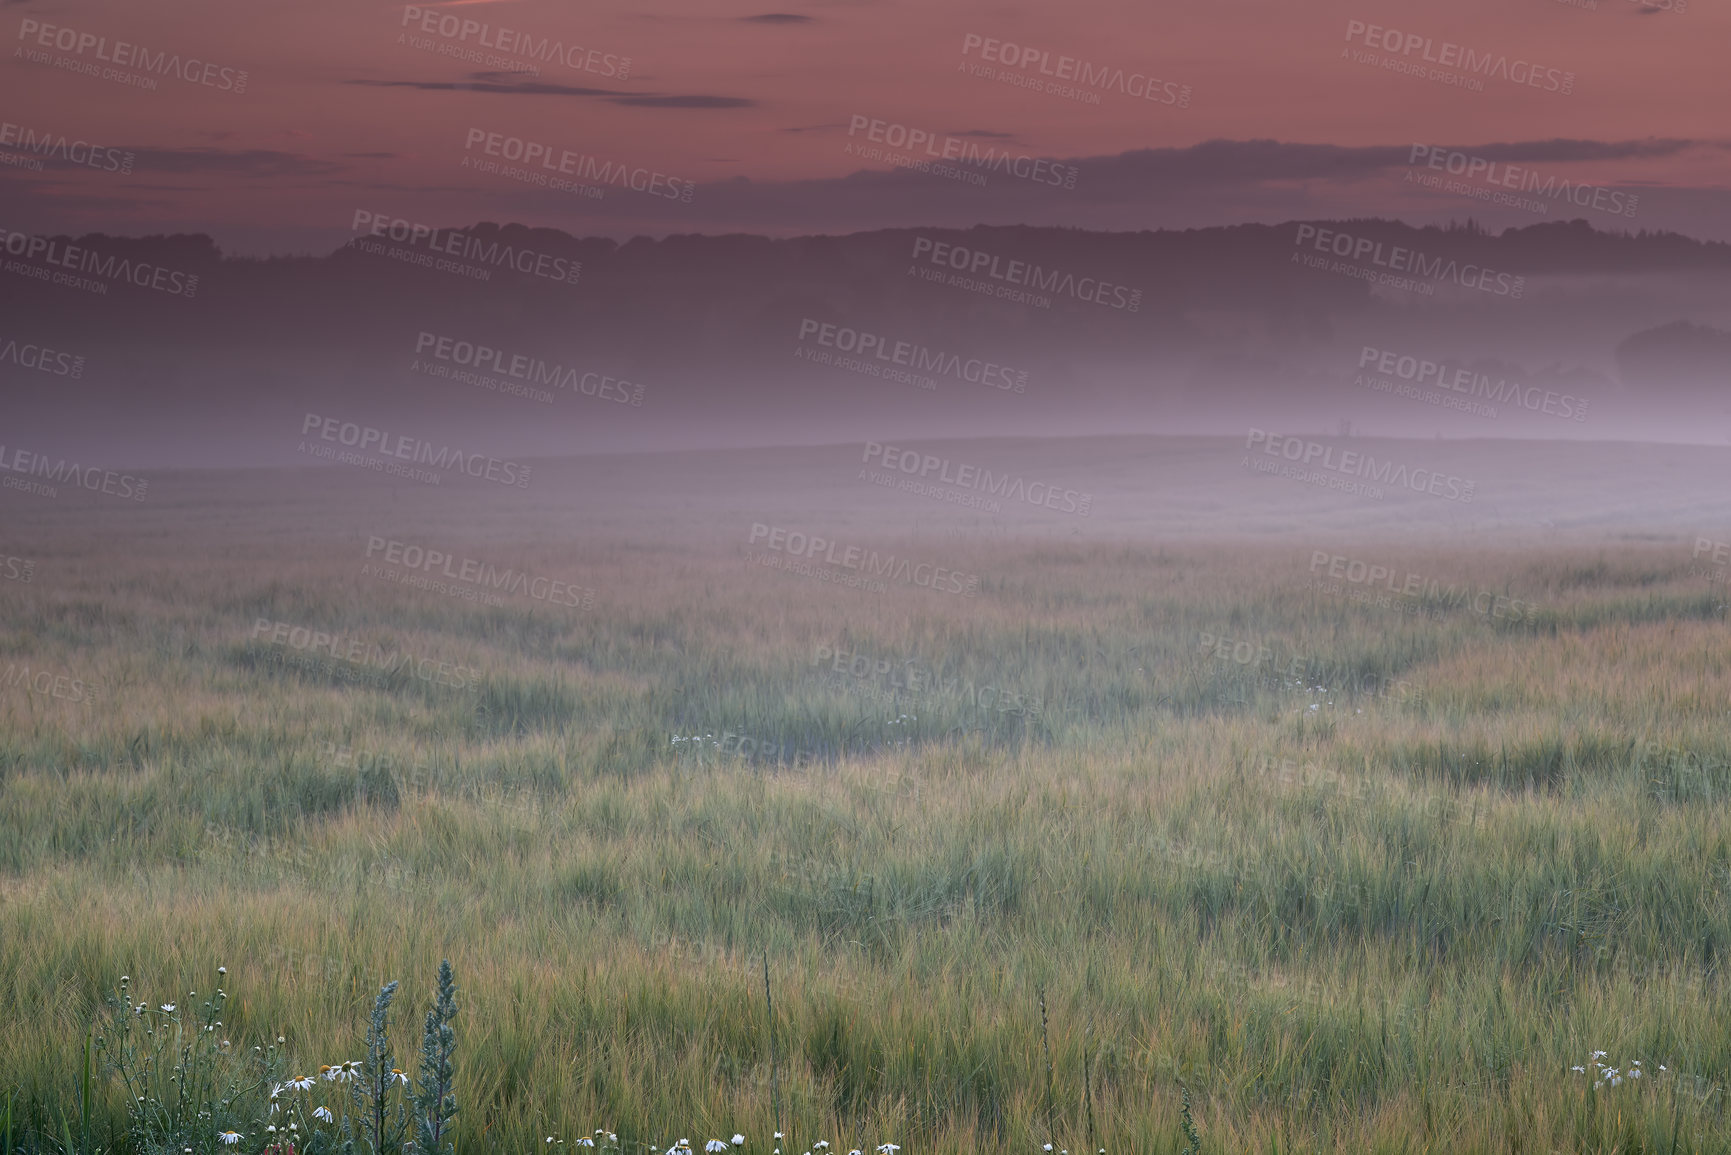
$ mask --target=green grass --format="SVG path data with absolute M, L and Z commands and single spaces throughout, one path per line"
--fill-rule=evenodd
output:
M 102 1069 L 80 1096 L 80 1057 L 103 996 L 123 974 L 150 1000 L 228 977 L 227 1029 L 241 1047 L 275 1041 L 303 1065 L 355 1057 L 379 985 L 401 977 L 397 1021 L 418 1024 L 442 957 L 460 981 L 458 1149 L 526 1151 L 606 1127 L 628 1145 L 743 1132 L 767 1155 L 778 1089 L 786 1152 L 898 1142 L 906 1153 L 1088 1149 L 1088 1110 L 1108 1152 L 1178 1153 L 1186 1143 L 1181 1086 L 1188 1086 L 1202 1152 L 1702 1152 L 1726 1149 L 1725 1087 L 1731 1059 L 1721 961 L 1731 944 L 1731 748 L 1724 736 L 1731 672 L 1722 611 L 1662 548 L 1479 555 L 1434 564 L 1542 607 L 1519 624 L 1444 605 L 1426 620 L 1310 591 L 1304 554 L 1275 549 L 969 546 L 959 568 L 987 576 L 981 597 L 855 593 L 705 553 L 611 547 L 606 564 L 636 581 L 589 574 L 576 551 L 556 571 L 613 594 L 587 614 L 538 607 L 479 609 L 380 583 L 354 583 L 352 549 L 193 564 L 163 544 L 63 585 L 9 589 L 0 608 L 4 660 L 85 678 L 101 696 L 79 704 L 13 686 L 0 699 L 0 1128 L 27 1151 L 52 1148 L 65 1120 L 123 1143 L 122 1101 Z M 480 672 L 476 689 L 286 665 L 250 632 L 259 617 L 367 639 Z M 1647 1080 L 1594 1091 L 1570 1069 L 1598 1049 L 1648 1065 Z M 1202 644 L 1203 635 L 1254 643 L 1246 662 Z M 835 673 L 838 651 L 898 674 Z M 762 979 L 767 955 L 776 1011 L 773 1062 Z

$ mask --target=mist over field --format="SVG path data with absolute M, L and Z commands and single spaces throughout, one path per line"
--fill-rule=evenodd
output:
M 804 0 L 790 8 L 491 0 L 419 3 L 12 0 L 0 16 L 0 532 L 0 1155 L 476 1155 L 494 1152 L 786 1155 L 1690 1152 L 1728 1151 L 1731 799 L 1731 213 L 1722 54 L 1731 16 L 1690 0 L 1054 6 Z

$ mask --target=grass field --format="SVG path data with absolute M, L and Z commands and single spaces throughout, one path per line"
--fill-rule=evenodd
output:
M 13 1095 L 13 1144 L 50 1151 L 78 1111 L 85 1036 L 124 974 L 144 1002 L 202 1001 L 226 966 L 224 1032 L 240 1052 L 281 1038 L 292 1068 L 356 1059 L 379 985 L 400 978 L 396 1047 L 411 1052 L 441 958 L 455 967 L 459 1151 L 528 1151 L 605 1129 L 630 1153 L 744 1133 L 750 1153 L 901 1145 L 904 1154 L 1065 1150 L 1154 1155 L 1183 1148 L 1181 1085 L 1206 1152 L 1704 1152 L 1731 1149 L 1724 1111 L 1731 1045 L 1722 959 L 1731 945 L 1731 658 L 1722 587 L 1691 571 L 1687 545 L 1399 551 L 1400 568 L 1464 590 L 1382 607 L 1321 587 L 1309 548 L 944 542 L 943 560 L 981 580 L 974 597 L 920 589 L 854 590 L 746 563 L 737 547 L 613 541 L 561 548 L 491 544 L 475 554 L 595 591 L 588 609 L 517 595 L 491 606 L 365 574 L 358 544 L 309 541 L 236 549 L 190 531 L 116 552 L 85 538 L 32 542 L 37 572 L 0 590 L 0 1097 Z M 95 1064 L 90 1146 L 125 1148 L 125 1091 Z

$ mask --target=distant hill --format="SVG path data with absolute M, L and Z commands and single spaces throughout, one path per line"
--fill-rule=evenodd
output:
M 1474 367 L 1609 404 L 1676 394 L 1682 381 L 1723 380 L 1725 332 L 1699 325 L 1731 324 L 1731 246 L 1665 233 L 1603 233 L 1580 219 L 1490 233 L 1472 222 L 1441 228 L 1362 218 L 1125 234 L 1031 227 L 904 229 L 787 239 L 735 235 L 613 241 L 495 222 L 427 236 L 360 236 L 321 258 L 229 258 L 206 236 L 44 238 L 0 278 L 0 306 L 10 332 L 75 348 L 89 367 L 72 397 L 146 422 L 227 417 L 226 435 L 274 446 L 286 414 L 313 404 L 483 425 L 504 440 L 553 436 L 579 450 L 622 437 L 642 449 L 676 427 L 683 445 L 726 429 L 737 444 L 753 423 L 787 438 L 843 436 L 853 422 L 916 422 L 932 432 L 1082 433 L 1165 419 L 1192 428 L 1246 422 L 1331 429 L 1341 419 L 1400 435 L 1508 432 L 1411 401 L 1374 395 L 1357 370 L 1366 347 Z M 508 363 L 570 368 L 643 386 L 629 417 L 557 386 L 554 405 L 427 375 L 421 348 L 438 339 L 493 348 Z M 48 390 L 25 403 L 24 426 L 66 441 L 80 429 Z M 1026 385 L 1017 391 L 967 379 L 966 364 L 992 365 Z M 926 387 L 877 372 L 911 363 L 934 367 Z M 813 357 L 841 357 L 865 333 L 865 367 L 836 368 Z M 1404 279 L 1404 287 L 1373 287 L 1340 264 Z M 71 288 L 36 279 L 57 272 L 84 278 Z

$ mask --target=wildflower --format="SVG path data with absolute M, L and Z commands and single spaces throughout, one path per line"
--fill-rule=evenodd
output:
M 226 1145 L 233 1145 L 239 1142 L 243 1136 L 237 1132 L 233 1131 L 223 1131 L 218 1134 L 219 1140 Z
M 1570 1068 L 1573 1072 L 1580 1073 L 1585 1073 L 1585 1068 L 1581 1066 L 1574 1066 Z
M 712 1139 L 706 1143 L 704 1151 L 709 1155 L 717 1155 L 728 1150 L 729 1144 L 723 1140 L 717 1139 Z
M 1591 1059 L 1596 1060 L 1603 1057 L 1606 1057 L 1607 1052 L 1601 1050 L 1592 1052 Z
M 878 1155 L 893 1155 L 900 1149 L 898 1145 L 891 1143 L 880 1144 L 877 1150 Z
M 290 1080 L 288 1085 L 297 1090 L 305 1091 L 313 1088 L 315 1084 L 315 1079 L 311 1076 L 299 1076 Z
M 577 1145 L 592 1147 L 596 1146 L 594 1138 L 588 1136 L 584 1136 L 577 1140 Z
M 736 1146 L 742 1145 L 745 1141 L 745 1137 L 741 1134 L 736 1133 L 732 1139 L 732 1144 Z
M 396 1082 L 405 1085 L 409 1084 L 409 1077 L 399 1069 L 393 1068 L 390 1075 L 387 1078 L 387 1083 Z
M 219 966 L 217 974 L 222 975 L 226 975 L 227 971 L 225 966 Z
M 333 1114 L 325 1107 L 321 1106 L 316 1108 L 313 1113 L 314 1118 L 326 1122 L 333 1122 Z
M 176 1004 L 171 1003 L 160 1004 L 161 1011 L 167 1013 L 171 1013 L 176 1009 Z

